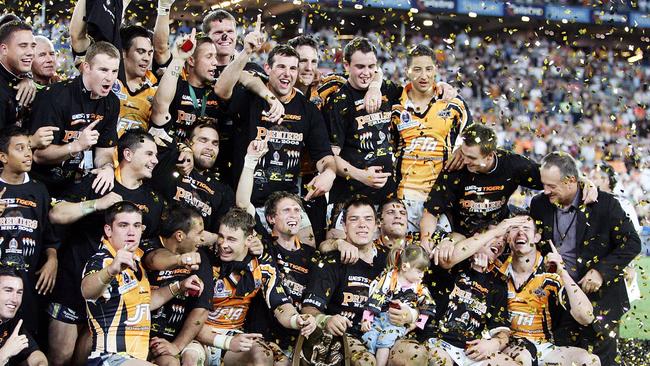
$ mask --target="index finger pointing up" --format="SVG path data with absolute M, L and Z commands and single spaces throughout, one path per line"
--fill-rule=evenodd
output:
M 549 240 L 549 244 L 551 248 L 551 251 L 554 253 L 558 254 L 558 252 L 552 240 Z
M 262 22 L 261 19 L 261 14 L 258 14 L 257 17 L 255 25 L 255 32 L 256 32 L 260 33 L 261 31 Z

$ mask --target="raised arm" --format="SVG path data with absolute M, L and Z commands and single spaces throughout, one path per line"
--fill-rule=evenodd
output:
M 114 192 L 109 192 L 108 194 L 98 199 L 79 202 L 72 202 L 62 201 L 56 204 L 49 212 L 49 218 L 51 223 L 65 225 L 73 223 L 94 212 L 104 210 L 116 203 L 122 201 L 122 196 Z
M 244 164 L 237 188 L 236 197 L 236 206 L 244 209 L 253 216 L 255 215 L 255 208 L 251 202 L 251 197 L 254 184 L 254 172 L 258 162 L 266 153 L 268 150 L 268 140 L 254 140 L 249 143 L 246 155 L 244 159 Z
M 169 45 L 170 28 L 169 25 L 170 20 L 169 16 L 174 0 L 158 0 L 157 16 L 154 28 L 153 40 L 154 56 L 154 60 L 158 65 L 162 65 L 168 62 L 171 57 Z
M 195 41 L 196 30 L 193 28 L 191 35 L 177 39 L 171 50 L 172 60 L 161 79 L 153 99 L 151 120 L 155 126 L 160 127 L 166 125 L 172 118 L 169 112 L 169 108 L 175 96 L 178 80 L 181 74 L 186 61 L 193 53 L 196 47 L 196 39 Z M 193 43 L 192 49 L 186 52 L 180 48 L 188 39 Z
M 214 91 L 216 95 L 225 100 L 230 100 L 234 88 L 241 76 L 246 64 L 249 60 L 252 53 L 258 51 L 265 40 L 264 36 L 261 32 L 261 15 L 258 16 L 254 31 L 246 35 L 244 41 L 244 49 L 235 58 L 223 71 L 220 75 L 214 87 Z
M 87 24 L 84 20 L 86 13 L 86 0 L 78 0 L 73 11 L 70 23 L 69 29 L 71 40 L 71 46 L 73 51 L 78 54 L 82 54 L 87 50 L 91 43 L 90 39 L 87 32 Z

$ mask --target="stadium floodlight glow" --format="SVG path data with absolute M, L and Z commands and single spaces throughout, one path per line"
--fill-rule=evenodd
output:
M 530 20 L 531 19 L 527 16 L 522 16 L 521 19 L 523 22 L 529 22 Z
M 409 11 L 414 14 L 416 14 L 420 11 L 416 8 L 411 8 Z
M 565 18 L 564 18 L 560 21 L 564 24 L 567 24 L 568 22 L 569 21 Z
M 429 27 L 433 25 L 433 21 L 429 19 L 423 21 L 423 25 Z
M 354 7 L 355 9 L 359 10 L 363 9 L 363 5 L 359 4 L 355 4 Z
M 473 12 L 469 12 L 468 15 L 468 16 L 472 18 L 476 18 L 477 17 L 477 13 Z

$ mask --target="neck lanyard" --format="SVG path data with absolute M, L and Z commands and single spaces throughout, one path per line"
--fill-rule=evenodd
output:
M 188 83 L 189 90 L 190 96 L 191 99 L 194 107 L 194 111 L 195 113 L 199 111 L 199 108 L 198 103 L 194 89 L 191 84 Z M 203 117 L 205 114 L 205 112 L 207 104 L 207 92 L 203 94 L 200 111 L 200 115 L 197 117 Z
M 555 217 L 555 227 L 556 227 L 560 237 L 559 246 L 561 247 L 563 243 L 564 240 L 568 234 L 569 231 L 573 225 L 575 221 L 577 214 L 577 210 L 574 210 L 571 220 L 568 226 L 564 232 L 564 233 L 561 232 L 559 226 L 558 214 L 556 210 Z

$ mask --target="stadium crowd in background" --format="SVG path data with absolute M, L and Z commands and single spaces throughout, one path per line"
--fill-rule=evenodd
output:
M 261 16 L 243 25 L 227 10 L 210 10 L 199 23 L 170 27 L 171 0 L 158 0 L 154 28 L 122 23 L 122 4 L 78 0 L 70 18 L 53 23 L 35 16 L 31 23 L 9 13 L 0 22 L 0 363 L 36 365 L 421 365 L 619 365 L 618 336 L 620 318 L 639 295 L 632 263 L 642 250 L 640 232 L 650 224 L 650 206 L 642 204 L 650 187 L 649 71 L 603 48 L 590 52 L 522 32 L 487 42 L 469 32 L 442 39 L 416 32 L 399 42 L 372 31 L 343 42 L 331 29 L 307 29 L 291 39 L 268 38 Z

